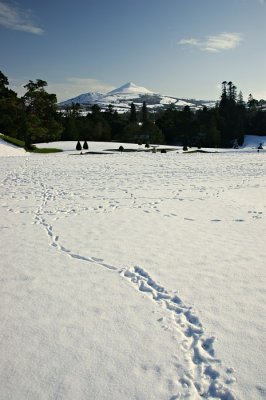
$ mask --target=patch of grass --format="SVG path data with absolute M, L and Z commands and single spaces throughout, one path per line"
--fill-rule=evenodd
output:
M 194 150 L 192 150 L 184 151 L 183 154 L 187 154 L 200 153 L 217 153 L 217 151 L 210 151 L 198 149 Z
M 63 152 L 63 150 L 62 149 L 52 148 L 38 148 L 34 146 L 32 150 L 31 151 L 31 152 L 36 153 L 41 153 L 45 154 L 52 153 Z
M 0 134 L 0 138 L 5 141 L 16 146 L 24 148 L 25 143 L 23 143 L 25 142 L 20 140 L 6 135 Z
M 34 145 L 31 146 L 33 147 L 29 150 L 26 150 L 26 151 L 34 153 L 46 154 L 51 153 L 61 152 L 64 150 L 53 148 L 38 148 Z M 25 142 L 21 140 L 8 136 L 9 135 L 0 134 L 0 138 L 5 141 L 18 147 L 25 148 Z
M 126 149 L 124 148 L 122 152 L 138 152 L 138 149 Z M 117 149 L 107 149 L 104 151 L 115 152 L 121 152 L 121 150 L 120 150 L 116 148 Z

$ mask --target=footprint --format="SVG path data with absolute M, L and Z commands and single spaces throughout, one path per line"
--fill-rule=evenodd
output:
M 105 261 L 103 259 L 94 257 L 91 257 L 92 260 L 96 262 L 100 262 Z
M 216 379 L 220 376 L 219 372 L 215 370 L 212 366 L 209 366 L 205 368 L 205 371 L 204 371 L 207 376 L 211 376 L 209 377 L 214 380 Z
M 213 337 L 208 338 L 203 341 L 202 344 L 202 348 L 211 355 L 214 356 L 214 351 L 213 346 L 215 339 L 214 335 Z
M 220 360 L 215 358 L 215 353 L 213 347 L 215 337 L 203 338 L 204 332 L 202 325 L 197 316 L 192 313 L 189 307 L 186 307 L 178 296 L 174 294 L 170 295 L 165 288 L 157 284 L 143 268 L 136 266 L 133 271 L 125 269 L 119 271 L 124 277 L 129 278 L 132 283 L 136 285 L 139 291 L 153 299 L 158 304 L 172 313 L 174 324 L 181 335 L 183 334 L 182 350 L 187 354 L 194 366 L 191 368 L 192 376 L 185 374 L 180 381 L 183 387 L 194 392 L 202 396 L 207 398 L 209 393 L 213 393 L 215 397 L 220 398 L 220 393 L 225 393 L 227 397 L 233 399 L 232 394 L 229 388 L 224 386 L 222 382 L 219 378 L 220 373 L 214 369 L 212 363 L 220 364 Z M 194 374 L 200 373 L 202 377 L 201 381 L 194 382 Z M 230 382 L 224 382 L 229 385 L 234 380 L 230 378 Z M 169 330 L 169 326 L 163 325 L 164 329 Z M 164 322 L 163 318 L 159 318 L 159 322 Z
M 199 321 L 198 317 L 194 316 L 190 311 L 186 311 L 184 315 L 185 315 L 189 323 L 194 325 L 198 327 L 202 327 L 201 323 Z
M 62 252 L 70 253 L 71 251 L 63 246 L 59 245 L 58 246 L 59 250 L 64 251 Z
M 75 254 L 71 253 L 68 253 L 71 258 L 73 258 L 85 261 L 92 262 L 93 260 L 89 258 Z

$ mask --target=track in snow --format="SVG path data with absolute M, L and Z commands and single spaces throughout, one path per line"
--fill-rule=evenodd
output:
M 123 278 L 135 287 L 136 290 L 143 295 L 148 297 L 169 316 L 172 324 L 171 328 L 177 333 L 178 343 L 185 355 L 189 367 L 183 376 L 178 377 L 179 381 L 187 394 L 185 398 L 193 399 L 202 398 L 208 399 L 233 400 L 235 399 L 231 386 L 235 381 L 232 368 L 223 368 L 221 361 L 215 356 L 214 343 L 215 337 L 206 337 L 203 327 L 199 319 L 193 312 L 191 307 L 186 306 L 178 296 L 174 293 L 168 292 L 166 288 L 156 282 L 142 267 L 138 266 L 131 268 L 119 268 L 108 263 L 103 259 L 91 256 L 89 257 L 78 254 L 71 249 L 66 248 L 60 241 L 59 236 L 54 233 L 52 225 L 48 224 L 43 217 L 44 209 L 48 202 L 53 197 L 51 192 L 45 185 L 41 184 L 43 194 L 41 204 L 37 209 L 34 216 L 34 224 L 39 224 L 44 228 L 50 240 L 50 245 L 60 252 L 74 259 L 96 264 L 117 273 Z M 170 400 L 180 399 L 179 394 L 172 396 Z M 158 322 L 164 323 L 163 316 Z

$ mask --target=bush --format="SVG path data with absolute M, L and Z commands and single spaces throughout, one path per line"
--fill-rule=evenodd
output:
M 5 141 L 12 144 L 25 149 L 26 151 L 36 153 L 50 153 L 61 152 L 64 150 L 53 148 L 38 148 L 34 145 L 30 144 L 31 145 L 26 145 L 25 142 L 12 137 L 10 137 L 6 135 L 0 134 L 0 138 Z
M 59 152 L 63 152 L 63 150 L 62 149 L 52 148 L 38 148 L 34 146 L 32 150 L 30 151 L 34 153 L 44 154 L 55 153 Z
M 80 143 L 78 140 L 76 147 L 77 152 L 78 151 L 82 150 L 82 148 Z
M 120 146 L 118 150 L 121 152 L 123 152 L 124 151 L 124 147 L 122 146 Z

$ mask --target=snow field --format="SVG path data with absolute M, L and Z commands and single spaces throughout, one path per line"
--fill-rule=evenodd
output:
M 16 146 L 6 142 L 2 139 L 0 137 L 0 156 L 10 157 L 11 156 L 25 156 L 26 154 L 25 150 L 23 148 L 19 148 Z
M 1 227 L 4 263 L 2 285 L 5 301 L 2 305 L 4 316 L 2 350 L 4 360 L 1 381 L 6 398 L 39 398 L 152 399 L 192 399 L 203 398 L 234 399 L 265 399 L 264 369 L 265 355 L 265 283 L 264 260 L 266 171 L 264 154 L 195 154 L 187 156 L 168 153 L 167 155 L 134 153 L 87 157 L 72 157 L 65 154 L 46 156 L 33 155 L 25 158 L 4 158 L 1 173 Z

